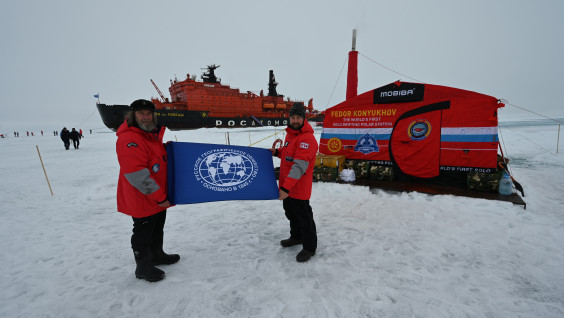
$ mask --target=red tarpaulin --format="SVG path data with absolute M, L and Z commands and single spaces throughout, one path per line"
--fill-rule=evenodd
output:
M 347 159 L 371 160 L 382 165 L 395 165 L 408 175 L 425 178 L 437 176 L 443 172 L 495 172 L 497 163 L 498 136 L 497 131 L 497 109 L 504 106 L 496 98 L 474 92 L 437 85 L 395 82 L 351 98 L 333 107 L 326 110 L 320 144 L 320 152 L 329 155 L 345 155 Z

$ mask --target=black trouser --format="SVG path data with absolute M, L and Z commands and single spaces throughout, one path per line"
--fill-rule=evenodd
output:
M 80 143 L 78 139 L 77 140 L 73 139 L 73 145 L 75 149 L 77 149 L 79 145 L 79 143 Z
M 64 145 L 67 150 L 70 146 L 70 140 L 68 139 L 63 139 Z
M 309 251 L 315 252 L 317 247 L 317 241 L 316 226 L 313 217 L 313 212 L 308 200 L 300 200 L 289 197 L 283 200 L 283 207 L 287 218 L 290 222 L 290 234 L 293 239 L 302 240 L 303 248 Z
M 131 245 L 135 255 L 136 259 L 143 259 L 149 251 L 162 251 L 164 231 L 163 231 L 166 219 L 166 209 L 158 213 L 147 217 L 139 218 L 132 217 L 133 221 L 133 233 L 131 237 Z M 152 252 L 153 256 L 154 252 Z

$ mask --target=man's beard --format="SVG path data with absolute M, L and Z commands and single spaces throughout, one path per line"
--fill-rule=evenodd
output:
M 289 127 L 294 130 L 299 130 L 304 127 L 302 126 L 305 124 L 293 123 L 295 124 L 289 124 Z
M 156 123 L 153 119 L 153 121 L 147 121 L 145 122 L 141 121 L 137 121 L 139 128 L 147 132 L 149 132 L 153 131 L 156 127 Z

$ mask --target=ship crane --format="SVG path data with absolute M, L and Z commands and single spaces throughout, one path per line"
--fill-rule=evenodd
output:
M 153 85 L 157 91 L 161 98 L 162 103 L 163 102 L 167 101 L 166 100 L 164 96 L 153 80 L 152 79 L 150 80 Z

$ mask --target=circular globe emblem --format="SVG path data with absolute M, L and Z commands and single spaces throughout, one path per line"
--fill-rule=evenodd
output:
M 411 123 L 408 128 L 408 133 L 409 137 L 413 140 L 422 140 L 424 139 L 430 134 L 431 130 L 431 125 L 429 121 L 425 120 L 416 120 Z
M 225 149 L 205 155 L 196 164 L 198 173 L 202 181 L 210 185 L 217 187 L 233 187 L 244 183 L 252 177 L 256 176 L 258 168 L 256 160 L 251 156 L 246 153 L 241 151 Z

